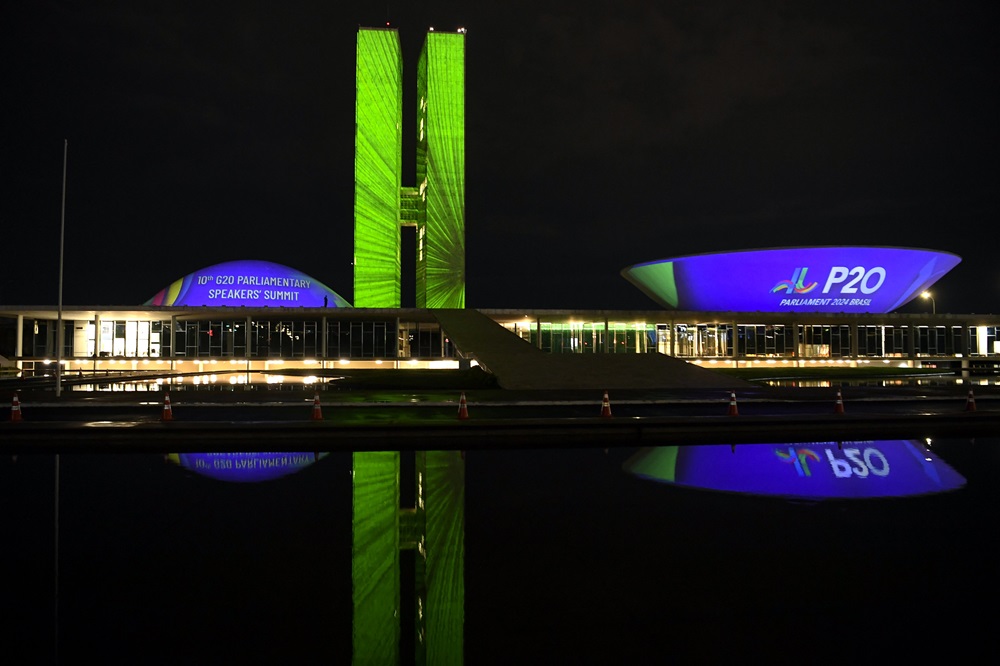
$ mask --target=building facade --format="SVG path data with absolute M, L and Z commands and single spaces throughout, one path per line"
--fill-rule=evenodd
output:
M 278 308 L 221 307 L 69 308 L 59 316 L 54 306 L 0 311 L 0 358 L 27 377 L 50 374 L 58 357 L 70 375 L 146 372 L 157 374 L 180 374 L 208 368 L 218 374 L 274 371 L 282 368 L 299 372 L 350 365 L 354 368 L 458 368 L 469 360 L 457 349 L 430 309 Z M 549 354 L 664 354 L 711 367 L 811 366 L 854 367 L 869 364 L 968 370 L 994 375 L 1000 362 L 1000 315 L 952 314 L 782 314 L 663 311 L 581 311 L 481 309 L 483 313 L 510 332 Z M 60 355 L 56 344 L 59 319 L 64 327 L 64 346 Z
M 427 32 L 417 67 L 416 150 L 416 184 L 402 186 L 403 70 L 402 52 L 398 32 L 392 29 L 360 29 L 357 38 L 356 92 L 354 251 L 354 306 L 365 308 L 397 308 L 401 306 L 401 227 L 415 227 L 416 236 L 415 279 L 417 308 L 463 308 L 465 304 L 465 69 L 464 64 L 465 32 Z

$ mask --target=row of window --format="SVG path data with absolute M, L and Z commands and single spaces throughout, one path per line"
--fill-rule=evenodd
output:
M 506 328 L 546 353 L 660 353 L 687 358 L 726 357 L 743 357 L 821 357 L 838 358 L 924 355 L 937 356 L 983 356 L 1000 354 L 1000 326 L 927 326 L 702 324 L 656 324 L 555 323 L 507 324 Z M 403 322 L 387 321 L 326 321 L 306 320 L 250 320 L 177 321 L 173 329 L 170 321 L 101 320 L 98 329 L 92 321 L 65 321 L 63 357 L 225 357 L 248 358 L 454 358 L 454 348 L 437 323 Z M 22 356 L 40 358 L 55 355 L 55 321 L 24 322 Z
M 738 357 L 827 357 L 836 358 L 929 355 L 981 355 L 1000 354 L 1000 326 L 963 327 L 814 325 L 694 324 L 639 324 L 605 324 L 600 322 L 565 324 L 509 324 L 507 328 L 544 351 L 552 353 L 639 353 L 656 352 L 686 358 L 733 357 L 735 348 Z
M 101 321 L 99 332 L 93 322 L 65 322 L 63 357 L 131 357 L 146 358 L 169 357 L 306 358 L 451 358 L 455 352 L 437 324 L 419 322 L 401 323 L 397 332 L 396 322 L 375 321 L 327 322 L 325 334 L 320 320 L 252 321 L 248 324 L 246 320 L 178 321 L 173 329 L 170 321 L 108 321 Z M 56 354 L 56 322 L 39 320 L 24 326 L 22 356 L 40 358 Z

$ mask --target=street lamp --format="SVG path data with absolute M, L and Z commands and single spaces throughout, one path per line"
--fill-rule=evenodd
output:
M 936 314 L 936 306 L 935 301 L 932 295 L 929 291 L 924 291 L 920 294 L 923 299 L 930 299 L 932 306 L 932 314 Z

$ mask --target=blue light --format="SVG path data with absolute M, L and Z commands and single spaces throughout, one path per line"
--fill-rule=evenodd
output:
M 623 269 L 622 275 L 655 301 L 666 307 L 692 311 L 884 313 L 897 309 L 917 296 L 958 264 L 962 259 L 951 253 L 920 249 L 845 246 L 841 247 L 782 248 L 698 255 L 641 263 Z

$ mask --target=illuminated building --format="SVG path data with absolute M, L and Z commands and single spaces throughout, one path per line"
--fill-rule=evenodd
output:
M 337 308 L 352 307 L 344 298 L 316 279 L 291 268 L 270 262 L 253 260 L 227 262 L 203 268 L 175 281 L 148 300 L 144 305 L 161 306 L 271 307 L 328 307 Z
M 416 306 L 422 308 L 463 308 L 465 304 L 465 277 L 464 32 L 427 32 L 417 69 L 416 152 L 416 184 L 402 186 L 403 64 L 398 31 L 391 29 L 360 29 L 357 36 L 354 240 L 354 305 L 365 308 L 399 308 L 401 304 L 401 226 L 415 226 L 417 242 L 415 262 Z
M 927 289 L 961 261 L 952 253 L 924 249 L 889 247 L 827 246 L 776 248 L 696 255 L 641 263 L 623 269 L 621 274 L 656 302 L 667 308 L 694 311 L 773 312 L 887 313 L 898 309 Z
M 651 367 L 664 357 L 710 367 L 804 366 L 853 367 L 874 363 L 991 373 L 1000 363 L 1000 315 L 937 313 L 892 312 L 950 270 L 959 259 L 945 252 L 899 248 L 782 248 L 695 256 L 637 264 L 621 272 L 663 308 L 647 310 L 465 310 L 464 30 L 427 33 L 416 71 L 415 130 L 415 186 L 402 185 L 403 63 L 398 32 L 391 29 L 361 29 L 357 33 L 353 305 L 311 276 L 267 262 L 229 262 L 197 271 L 170 284 L 141 306 L 18 306 L 0 308 L 0 363 L 8 373 L 29 377 L 50 376 L 55 358 L 87 388 L 87 376 L 155 377 L 167 383 L 218 378 L 232 382 L 284 381 L 276 368 L 294 369 L 286 381 L 316 381 L 323 373 L 345 368 L 447 369 L 483 365 L 498 377 L 501 387 L 524 386 L 495 350 L 513 338 L 519 352 L 527 348 L 548 356 L 640 356 Z M 401 228 L 414 226 L 416 308 L 401 309 Z M 613 380 L 590 372 L 602 388 L 650 386 L 636 373 Z M 546 370 L 547 380 L 581 388 L 580 377 Z M 670 372 L 650 372 L 651 381 L 676 382 L 677 363 Z M 459 329 L 471 322 L 490 339 L 465 337 Z M 59 324 L 65 344 L 57 350 Z

